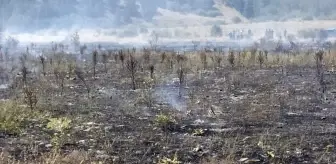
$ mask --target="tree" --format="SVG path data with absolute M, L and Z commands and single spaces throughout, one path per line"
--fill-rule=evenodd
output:
M 223 32 L 220 26 L 218 25 L 213 25 L 211 29 L 211 36 L 214 37 L 222 37 L 223 36 Z

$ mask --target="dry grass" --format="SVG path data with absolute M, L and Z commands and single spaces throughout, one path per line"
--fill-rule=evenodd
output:
M 91 160 L 89 154 L 85 152 L 77 151 L 73 151 L 67 155 L 56 153 L 49 153 L 45 154 L 38 158 L 31 160 L 21 161 L 13 160 L 11 156 L 10 156 L 8 152 L 2 152 L 0 155 L 0 161 L 4 164 L 97 164 L 104 163 L 104 161 L 97 161 Z

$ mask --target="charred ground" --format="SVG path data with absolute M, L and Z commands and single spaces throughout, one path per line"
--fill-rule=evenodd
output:
M 328 163 L 335 162 L 335 106 L 335 50 L 316 52 L 307 50 L 288 54 L 267 52 L 253 48 L 242 51 L 218 52 L 190 52 L 180 55 L 173 52 L 160 52 L 149 50 L 123 50 L 118 52 L 97 50 L 86 55 L 87 61 L 79 60 L 76 55 L 62 53 L 61 49 L 53 49 L 37 58 L 30 55 L 29 50 L 18 58 L 3 57 L 1 77 L 8 87 L 2 84 L 0 110 L 0 131 L 1 163 L 152 163 Z

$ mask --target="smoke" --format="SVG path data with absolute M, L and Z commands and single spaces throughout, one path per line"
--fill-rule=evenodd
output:
M 184 1 L 180 0 L 176 1 L 170 0 L 155 1 L 149 0 L 103 0 L 99 1 L 93 0 L 54 1 L 50 0 L 31 0 L 27 1 L 15 0 L 2 0 L 0 3 L 0 22 L 12 32 L 32 32 L 41 30 L 54 28 L 61 29 L 67 29 L 75 27 L 80 28 L 105 28 L 118 27 L 129 24 L 134 23 L 134 19 L 139 19 L 147 21 L 151 21 L 152 19 L 157 13 L 158 8 L 168 9 L 173 11 L 186 12 L 192 12 L 198 9 L 198 10 L 206 11 L 213 7 L 213 0 L 196 0 L 192 2 Z
M 240 26 L 237 24 L 223 26 L 223 37 L 213 38 L 209 37 L 209 27 L 215 24 L 223 25 L 232 22 L 231 18 L 235 18 L 236 14 L 229 11 L 222 11 L 214 7 L 214 0 L 112 0 L 74 0 L 70 1 L 62 0 L 0 0 L 0 28 L 4 27 L 3 41 L 10 36 L 19 40 L 21 45 L 30 44 L 31 42 L 38 43 L 42 43 L 59 42 L 68 43 L 69 38 L 75 31 L 79 31 L 80 40 L 81 44 L 90 43 L 101 43 L 105 42 L 109 43 L 128 44 L 134 46 L 139 46 L 148 45 L 150 38 L 150 34 L 156 30 L 159 34 L 161 44 L 172 41 L 175 42 L 202 40 L 205 42 L 211 39 L 223 40 L 227 39 L 227 34 L 235 28 L 249 28 L 254 26 L 244 24 Z M 271 28 L 268 24 L 259 28 Z M 276 24 L 275 29 L 284 27 Z M 295 29 L 299 26 L 291 26 L 287 26 Z M 256 29 L 252 31 L 264 31 Z M 1 40 L 1 29 L 0 31 L 0 42 Z M 254 41 L 260 38 L 253 38 Z M 253 36 L 260 36 L 258 34 Z
M 186 101 L 184 97 L 185 93 L 185 89 L 182 88 L 182 90 L 180 92 L 182 96 L 179 95 L 179 89 L 181 88 L 174 84 L 178 82 L 175 80 L 173 80 L 171 84 L 163 84 L 155 88 L 155 96 L 158 100 L 159 101 L 169 104 L 169 106 L 181 112 L 186 112 L 187 108 L 187 106 Z

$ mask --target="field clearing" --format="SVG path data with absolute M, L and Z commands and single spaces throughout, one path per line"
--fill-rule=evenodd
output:
M 331 163 L 336 161 L 335 150 L 336 97 L 335 84 L 335 50 L 325 52 L 320 56 L 314 52 L 301 52 L 297 54 L 269 54 L 265 52 L 252 49 L 248 51 L 227 53 L 217 52 L 193 52 L 181 56 L 173 53 L 138 50 L 134 52 L 130 50 L 121 51 L 117 54 L 102 51 L 90 52 L 84 57 L 86 61 L 75 60 L 76 56 L 57 52 L 44 53 L 44 59 L 27 54 L 18 59 L 3 62 L 0 82 L 10 87 L 1 87 L 0 118 L 0 163 L 74 163 L 162 163 L 172 161 L 186 163 Z

